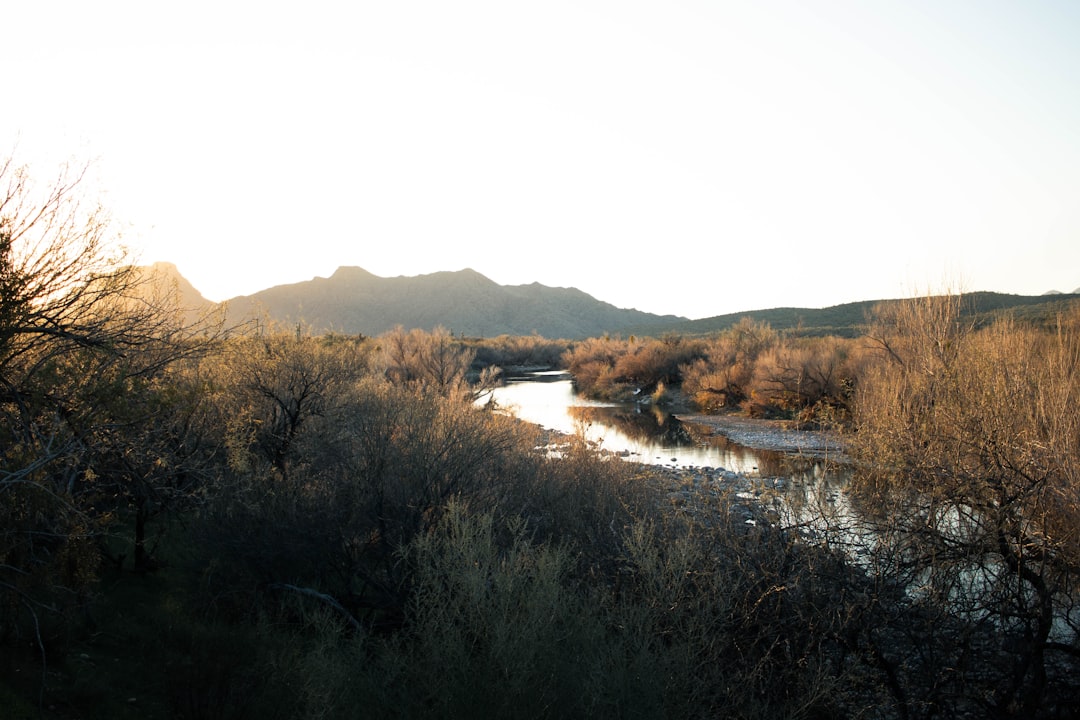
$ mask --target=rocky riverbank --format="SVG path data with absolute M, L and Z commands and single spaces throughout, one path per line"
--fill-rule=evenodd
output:
M 799 429 L 790 421 L 758 419 L 729 414 L 714 415 L 679 414 L 675 418 L 684 423 L 705 428 L 711 435 L 721 435 L 732 441 L 751 449 L 799 454 L 814 457 L 827 457 L 842 461 L 846 455 L 846 448 L 843 437 L 837 432 Z
M 673 416 L 684 424 L 691 434 L 705 443 L 712 437 L 719 437 L 757 452 L 764 465 L 742 472 L 722 467 L 706 467 L 677 464 L 674 457 L 671 464 L 636 463 L 630 453 L 601 451 L 641 466 L 641 472 L 653 476 L 665 489 L 666 497 L 672 506 L 695 513 L 714 513 L 721 508 L 748 525 L 775 521 L 775 512 L 782 495 L 801 472 L 794 469 L 804 461 L 817 465 L 823 461 L 844 463 L 847 459 L 844 438 L 837 432 L 800 429 L 791 421 L 760 419 L 731 414 L 709 415 L 676 412 Z M 555 454 L 565 452 L 571 437 L 556 431 L 544 430 L 542 444 Z M 778 454 L 786 457 L 777 460 Z

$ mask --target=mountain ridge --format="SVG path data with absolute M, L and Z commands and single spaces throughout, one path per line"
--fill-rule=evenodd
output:
M 774 330 L 809 336 L 835 335 L 845 337 L 856 337 L 864 331 L 876 306 L 905 302 L 904 297 L 849 302 L 822 308 L 781 307 L 732 313 L 688 321 L 669 327 L 667 331 L 689 336 L 702 336 L 720 332 L 747 318 L 754 321 L 766 323 Z M 1017 319 L 1038 324 L 1051 325 L 1059 313 L 1067 310 L 1069 305 L 1080 302 L 1080 293 L 1059 293 L 1048 295 L 1028 296 L 988 291 L 963 292 L 959 316 L 979 325 L 984 325 L 1009 312 Z M 627 328 L 628 332 L 643 333 L 645 328 Z
M 538 284 L 501 286 L 472 268 L 413 276 L 381 277 L 355 266 L 341 266 L 330 276 L 277 286 L 226 301 L 226 318 L 231 323 L 262 315 L 284 324 L 303 324 L 316 333 L 333 331 L 348 334 L 378 335 L 396 327 L 431 329 L 440 326 L 459 334 L 481 337 L 536 334 L 552 338 L 578 339 L 620 331 L 622 327 L 664 325 L 687 321 L 683 316 L 659 315 L 633 309 L 618 308 L 574 288 L 555 288 Z
M 664 334 L 703 335 L 721 331 L 746 318 L 768 323 L 776 330 L 811 335 L 857 335 L 869 313 L 876 304 L 898 302 L 899 298 L 858 301 L 822 308 L 781 307 L 746 311 L 695 319 L 616 307 L 575 288 L 554 288 L 535 282 L 524 285 L 500 285 L 471 268 L 412 276 L 382 277 L 357 266 L 339 266 L 331 275 L 272 287 L 218 304 L 205 299 L 172 263 L 156 263 L 146 269 L 170 277 L 180 289 L 186 308 L 205 311 L 224 305 L 226 322 L 232 325 L 258 318 L 289 326 L 302 325 L 315 334 L 330 332 L 375 336 L 399 326 L 429 330 L 441 326 L 457 334 L 478 337 L 539 334 L 544 337 L 574 340 L 613 334 L 655 336 Z M 1007 310 L 1028 318 L 1047 319 L 1066 303 L 1080 300 L 1080 293 L 1047 293 L 1036 297 L 989 292 L 964 293 L 973 316 L 987 319 Z

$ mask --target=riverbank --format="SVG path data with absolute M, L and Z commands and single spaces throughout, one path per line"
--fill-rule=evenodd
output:
M 676 418 L 686 424 L 697 426 L 712 435 L 719 435 L 750 449 L 789 453 L 814 457 L 827 457 L 840 460 L 846 456 L 846 445 L 842 436 L 838 432 L 799 429 L 790 421 L 759 419 L 731 414 L 712 415 L 692 414 L 675 414 Z
M 759 461 L 767 464 L 740 471 L 720 466 L 690 465 L 671 463 L 648 463 L 637 460 L 629 453 L 604 450 L 594 446 L 598 452 L 637 465 L 643 475 L 651 476 L 662 488 L 670 506 L 703 518 L 718 512 L 728 513 L 746 527 L 764 522 L 776 524 L 784 492 L 816 472 L 808 467 L 845 461 L 843 439 L 836 433 L 797 429 L 788 421 L 756 419 L 733 415 L 673 415 L 704 441 L 711 436 L 722 436 L 731 442 L 761 453 Z M 571 443 L 577 441 L 571 435 L 537 425 L 541 431 L 540 446 L 557 455 L 567 452 Z M 784 459 L 769 461 L 766 456 L 783 455 L 797 463 L 790 467 Z M 810 464 L 800 470 L 800 460 Z

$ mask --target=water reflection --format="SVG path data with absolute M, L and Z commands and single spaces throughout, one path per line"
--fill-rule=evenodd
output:
M 784 453 L 748 449 L 712 432 L 706 428 L 683 422 L 659 408 L 645 404 L 599 402 L 580 397 L 575 392 L 567 373 L 541 373 L 511 379 L 494 391 L 493 399 L 496 404 L 524 420 L 558 432 L 580 434 L 602 449 L 638 462 L 685 467 L 712 467 L 750 475 L 794 477 L 819 474 L 821 462 Z
M 661 409 L 649 405 L 605 403 L 581 398 L 575 393 L 569 376 L 564 373 L 513 379 L 494 391 L 495 404 L 520 418 L 555 431 L 572 434 L 583 433 L 586 439 L 607 451 L 637 462 L 681 468 L 710 468 L 738 474 L 723 478 L 725 482 L 739 478 L 749 482 L 738 495 L 771 510 L 776 523 L 797 529 L 809 539 L 845 549 L 855 558 L 866 554 L 873 543 L 846 491 L 850 472 L 847 467 L 821 457 L 748 448 L 724 437 L 708 426 L 683 422 Z

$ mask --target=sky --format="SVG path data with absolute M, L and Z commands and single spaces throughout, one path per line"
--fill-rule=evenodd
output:
M 358 266 L 385 278 L 471 268 L 500 284 L 575 287 L 616 306 L 694 318 L 783 306 L 813 307 L 950 290 L 1031 294 L 1080 288 L 1080 3 L 1073 0 L 747 1 L 516 1 L 164 2 L 13 2 L 5 9 L 0 150 L 45 178 L 64 160 L 93 163 L 85 189 L 112 211 L 124 243 L 141 263 L 171 261 L 208 299 L 221 300 Z

